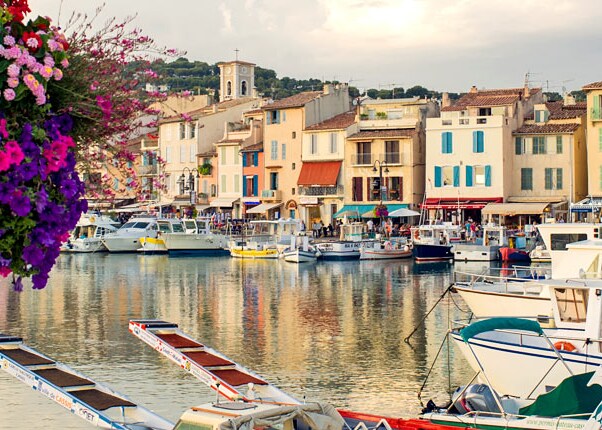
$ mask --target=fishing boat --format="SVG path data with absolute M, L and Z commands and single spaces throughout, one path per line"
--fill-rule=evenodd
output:
M 160 236 L 164 241 L 168 252 L 170 256 L 200 255 L 209 256 L 221 256 L 230 254 L 227 248 L 228 242 L 228 236 L 220 233 L 215 233 L 211 231 L 211 219 L 208 217 L 204 217 L 193 220 L 187 220 L 186 229 L 193 232 L 177 231 L 161 233 Z
M 306 234 L 302 230 L 302 224 L 300 220 L 296 219 L 281 219 L 279 220 L 253 220 L 249 222 L 249 228 L 243 231 L 242 235 L 231 238 L 228 244 L 231 256 L 236 258 L 263 259 L 279 258 L 284 250 L 290 247 L 291 241 L 294 237 Z
M 281 252 L 282 257 L 285 261 L 293 263 L 301 263 L 316 262 L 318 258 L 321 254 L 320 251 L 313 246 L 309 244 L 309 238 L 306 236 L 301 236 L 297 237 L 292 237 L 290 247 Z
M 418 261 L 454 260 L 453 245 L 461 241 L 461 227 L 450 223 L 444 223 L 440 224 L 424 224 L 411 228 L 413 257 Z
M 508 244 L 506 233 L 506 227 L 494 225 L 484 225 L 482 231 L 482 238 L 477 238 L 475 242 L 457 243 L 454 248 L 454 259 L 457 261 L 495 261 L 500 259 L 499 250 Z
M 114 221 L 109 217 L 98 213 L 84 213 L 80 218 L 76 226 L 71 233 L 66 243 L 61 246 L 61 252 L 83 253 L 87 253 L 103 251 L 107 251 L 102 241 L 105 235 L 117 231 L 119 224 Z
M 94 426 L 106 429 L 117 429 L 121 430 L 146 429 L 166 430 L 174 428 L 174 424 L 149 410 L 135 403 L 127 397 L 115 391 L 103 384 L 96 382 L 71 368 L 27 346 L 20 337 L 0 334 L 0 368 L 35 391 L 58 404 L 73 414 L 83 419 Z M 8 413 L 8 409 L 4 409 L 2 413 Z
M 115 253 L 124 252 L 136 252 L 140 247 L 139 239 L 148 237 L 156 239 L 158 230 L 157 221 L 156 217 L 147 215 L 134 217 L 129 220 L 113 233 L 106 234 L 102 240 L 103 243 L 109 252 Z
M 385 260 L 411 258 L 412 256 L 412 250 L 410 245 L 405 238 L 390 238 L 392 239 L 383 240 L 363 241 L 360 250 L 360 260 Z
M 364 240 L 364 224 L 360 222 L 351 222 L 340 225 L 340 235 L 338 240 L 329 240 L 321 242 L 314 242 L 316 247 L 320 251 L 322 260 L 356 260 L 360 258 L 360 249 Z
M 270 245 L 260 244 L 256 242 L 249 241 L 242 245 L 235 246 L 230 248 L 230 255 L 235 258 L 250 259 L 278 259 L 280 255 L 275 245 Z
M 534 387 L 537 394 L 545 392 L 547 386 L 554 386 L 571 374 L 583 373 L 594 370 L 602 363 L 602 293 L 602 280 L 581 280 L 545 280 L 550 293 L 553 315 L 551 319 L 541 318 L 548 328 L 524 331 L 501 325 L 490 330 L 476 333 L 468 338 L 461 328 L 451 331 L 452 337 L 475 370 L 479 366 L 471 356 L 478 353 L 480 364 L 489 371 L 492 385 L 501 393 L 525 398 L 530 392 L 527 387 Z M 557 365 L 560 358 L 566 366 Z M 495 319 L 504 323 L 504 318 Z M 507 372 L 508 368 L 513 368 L 513 372 Z M 520 366 L 511 365 L 520 362 Z

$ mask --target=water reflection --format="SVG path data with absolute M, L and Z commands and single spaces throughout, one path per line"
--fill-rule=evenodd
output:
M 451 265 L 447 263 L 415 264 L 411 261 L 321 262 L 317 264 L 297 265 L 279 261 L 249 261 L 225 258 L 173 258 L 154 256 L 101 254 L 95 255 L 62 255 L 45 290 L 38 292 L 27 290 L 20 294 L 13 293 L 5 280 L 0 286 L 0 331 L 22 336 L 28 344 L 129 395 L 135 400 L 174 420 L 186 407 L 212 399 L 210 391 L 126 332 L 129 318 L 160 318 L 178 323 L 186 332 L 263 375 L 269 380 L 298 397 L 328 401 L 339 407 L 403 416 L 414 415 L 419 409 L 416 394 L 445 334 L 449 316 L 458 309 L 444 301 L 415 333 L 410 347 L 403 340 L 422 319 L 451 281 Z M 0 428 L 37 427 L 47 418 L 58 425 L 47 428 L 88 428 L 81 423 L 2 373 L 0 377 L 0 401 L 11 399 L 11 411 L 3 410 Z M 437 365 L 427 396 L 444 391 L 447 387 L 447 366 L 443 362 Z M 462 359 L 454 356 L 455 378 L 460 384 L 467 371 Z

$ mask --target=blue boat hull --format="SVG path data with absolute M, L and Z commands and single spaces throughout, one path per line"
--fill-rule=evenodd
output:
M 416 260 L 421 261 L 432 261 L 453 259 L 455 254 L 451 251 L 452 245 L 441 245 L 419 244 L 413 244 L 413 255 Z

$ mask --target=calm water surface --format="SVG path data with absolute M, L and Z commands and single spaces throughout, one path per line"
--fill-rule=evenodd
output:
M 61 255 L 45 290 L 14 293 L 6 280 L 0 280 L 0 332 L 22 336 L 28 345 L 112 388 L 173 421 L 187 408 L 214 399 L 212 391 L 127 332 L 128 320 L 134 318 L 159 318 L 177 323 L 188 334 L 257 372 L 273 383 L 299 398 L 327 401 L 338 407 L 397 416 L 413 416 L 421 410 L 417 394 L 444 338 L 450 316 L 462 316 L 463 303 L 444 300 L 415 334 L 411 346 L 403 341 L 451 282 L 453 266 L 448 263 L 417 264 L 410 261 L 386 262 L 323 262 L 307 265 L 296 265 L 280 261 L 244 261 L 227 258 L 173 258 L 154 256 L 103 254 L 83 255 Z M 0 372 L 0 428 L 87 429 L 88 425 L 3 372 Z M 449 383 L 447 355 L 453 368 L 452 384 L 464 383 L 472 372 L 453 348 L 435 366 L 422 399 L 436 398 L 442 402 Z

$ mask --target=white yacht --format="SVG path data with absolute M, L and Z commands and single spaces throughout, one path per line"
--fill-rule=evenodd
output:
M 115 232 L 107 235 L 103 239 L 103 243 L 109 252 L 136 252 L 140 247 L 140 238 L 157 238 L 158 227 L 157 224 L 157 218 L 153 216 L 139 216 L 130 219 Z
M 61 248 L 61 252 L 87 253 L 103 251 L 107 250 L 101 241 L 105 235 L 118 230 L 119 223 L 113 221 L 110 217 L 96 213 L 84 213 L 81 217 L 67 241 Z
M 166 232 L 160 232 L 160 238 L 164 241 L 166 249 L 170 255 L 199 255 L 212 256 L 229 255 L 228 247 L 228 236 L 220 233 L 215 233 L 211 231 L 211 221 L 209 217 L 185 220 L 180 231 Z

